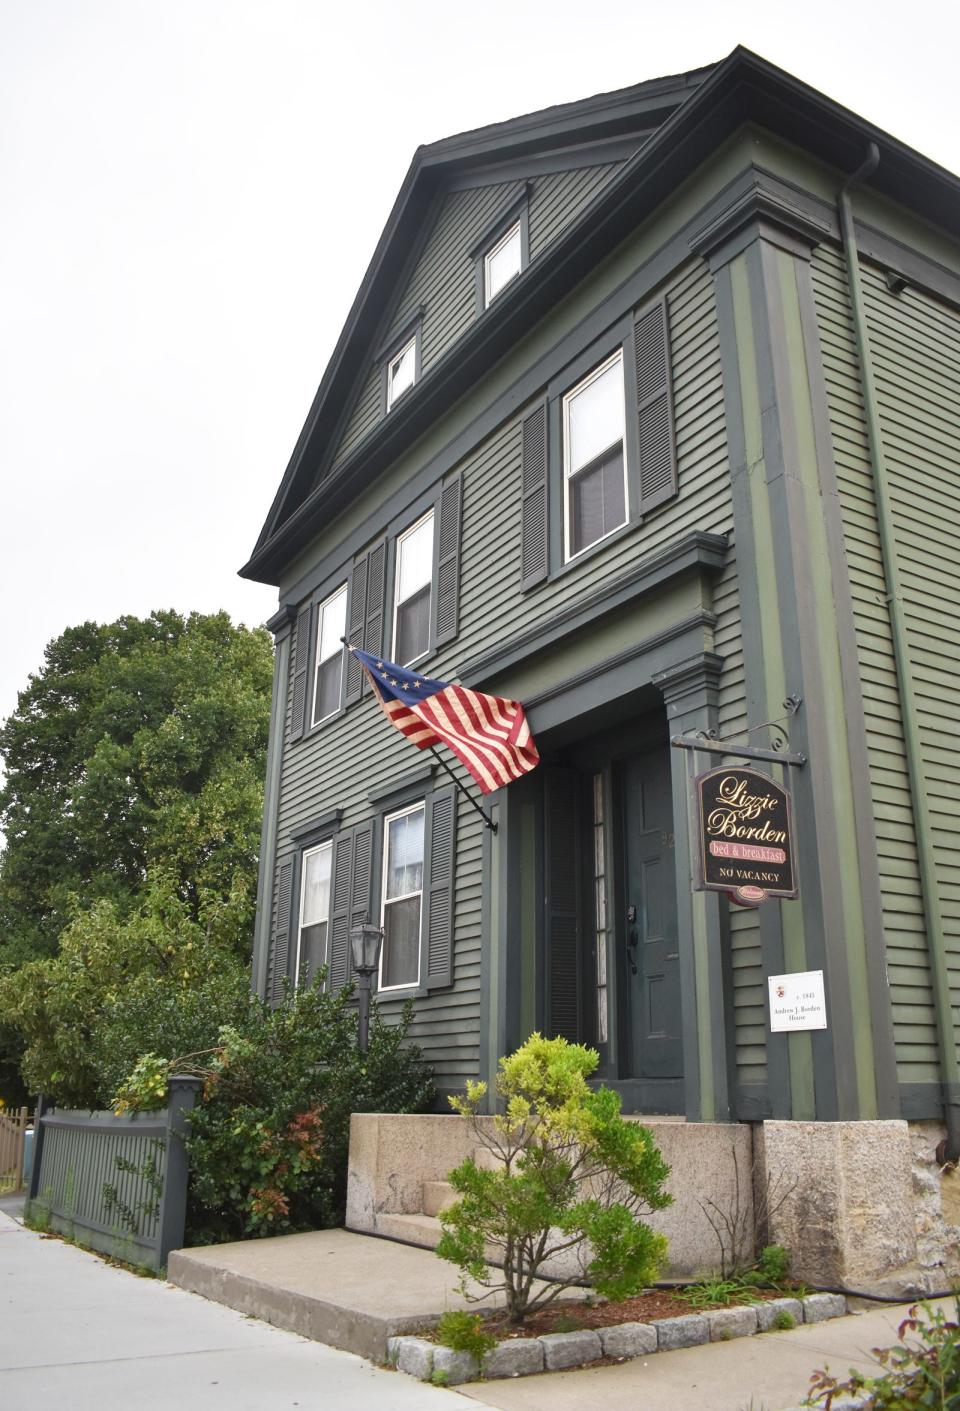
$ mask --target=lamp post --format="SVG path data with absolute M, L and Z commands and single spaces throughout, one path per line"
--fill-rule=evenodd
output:
M 361 1052 L 366 1053 L 368 1048 L 370 1004 L 373 974 L 377 971 L 383 935 L 382 928 L 366 922 L 350 930 L 350 939 L 353 968 L 358 977 L 359 1023 L 359 1045 Z

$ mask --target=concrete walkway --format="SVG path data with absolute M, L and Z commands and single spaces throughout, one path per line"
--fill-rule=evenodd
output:
M 618 1365 L 442 1390 L 379 1368 L 356 1356 L 277 1328 L 158 1280 L 141 1279 L 54 1239 L 43 1239 L 0 1213 L 0 1407 L 67 1406 L 73 1411 L 211 1411 L 342 1411 L 466 1411 L 470 1403 L 516 1411 L 724 1411 L 778 1411 L 798 1405 L 807 1393 L 811 1372 L 826 1365 L 840 1375 L 853 1366 L 872 1371 L 871 1347 L 892 1345 L 907 1305 L 887 1306 L 821 1324 L 656 1355 Z M 404 1247 L 364 1238 L 372 1262 L 353 1283 L 354 1294 L 375 1300 L 377 1286 L 390 1285 L 389 1265 Z M 277 1241 L 252 1242 L 258 1262 Z M 399 1255 L 407 1276 L 414 1275 L 407 1256 L 425 1257 L 419 1249 Z M 244 1269 L 252 1287 L 266 1270 Z M 338 1263 L 332 1242 L 327 1259 Z M 952 1315 L 952 1300 L 941 1301 Z
M 0 1407 L 68 1408 L 76 1411 L 250 1411 L 434 1411 L 464 1411 L 467 1403 L 455 1393 L 419 1384 L 404 1376 L 377 1368 L 359 1358 L 262 1323 L 157 1280 L 142 1279 L 55 1239 L 45 1239 L 0 1213 Z

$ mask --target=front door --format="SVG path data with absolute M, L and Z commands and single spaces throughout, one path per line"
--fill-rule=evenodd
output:
M 624 866 L 623 947 L 621 962 L 626 978 L 628 1022 L 627 1048 L 633 1078 L 653 1080 L 682 1078 L 681 1012 L 672 796 L 669 746 L 662 746 L 624 761 L 622 768 Z

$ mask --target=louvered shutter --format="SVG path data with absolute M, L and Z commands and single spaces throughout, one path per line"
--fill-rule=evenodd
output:
M 308 674 L 310 654 L 310 631 L 312 612 L 309 603 L 298 613 L 295 631 L 290 727 L 290 740 L 296 740 L 303 736 L 307 723 L 310 696 Z
M 428 846 L 429 871 L 425 895 L 425 922 L 427 930 L 427 966 L 426 981 L 428 988 L 449 986 L 453 980 L 454 875 L 456 836 L 456 789 L 452 786 L 434 792 L 427 800 L 425 830 Z
M 547 513 L 548 509 L 546 404 L 527 415 L 522 424 L 522 571 L 521 586 L 525 589 L 545 580 L 548 569 L 548 534 Z
M 548 1014 L 547 1032 L 551 1037 L 560 1036 L 577 1043 L 581 1039 L 580 869 L 579 826 L 579 776 L 571 770 L 551 766 L 544 775 L 545 831 L 545 874 L 547 886 L 546 931 Z
M 367 555 L 367 569 L 366 606 L 363 641 L 363 650 L 379 656 L 384 650 L 383 633 L 386 550 L 385 539 L 372 548 Z M 369 689 L 365 677 L 362 684 L 362 689 Z
M 348 830 L 337 834 L 334 841 L 329 955 L 329 986 L 331 990 L 339 989 L 348 979 L 350 963 L 349 931 L 351 924 L 351 901 L 353 846 L 353 832 Z
M 368 562 L 366 554 L 354 562 L 351 584 L 347 640 L 354 646 L 363 647 L 366 616 Z M 360 699 L 363 680 L 362 668 L 354 656 L 348 653 L 346 668 L 345 704 L 350 704 Z
M 462 476 L 458 476 L 443 486 L 440 499 L 435 615 L 434 645 L 439 646 L 456 638 L 458 631 L 460 538 L 461 526 Z
M 351 887 L 350 928 L 373 921 L 372 900 L 374 824 L 372 820 L 357 826 L 354 830 L 353 863 Z M 347 975 L 352 974 L 352 959 L 348 948 Z
M 645 513 L 677 494 L 678 484 L 670 365 L 668 312 L 666 300 L 661 299 L 640 316 L 635 328 L 636 372 L 639 450 L 639 488 L 641 513 Z
M 292 903 L 294 860 L 290 858 L 281 862 L 277 874 L 277 884 L 276 924 L 270 950 L 267 972 L 266 997 L 271 1004 L 277 1004 L 283 995 L 283 983 L 289 972 L 289 944 L 291 928 L 293 924 Z

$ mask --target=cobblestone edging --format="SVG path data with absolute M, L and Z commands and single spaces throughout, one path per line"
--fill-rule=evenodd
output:
M 626 1323 L 603 1328 L 543 1335 L 537 1338 L 502 1341 L 484 1357 L 482 1371 L 473 1355 L 452 1350 L 420 1337 L 398 1336 L 388 1339 L 389 1363 L 420 1380 L 430 1380 L 435 1373 L 443 1373 L 446 1384 L 454 1385 L 473 1380 L 512 1377 L 584 1366 L 603 1357 L 626 1359 L 712 1342 L 722 1341 L 772 1330 L 778 1315 L 787 1312 L 797 1324 L 815 1323 L 845 1315 L 847 1309 L 844 1295 L 821 1293 L 799 1299 L 787 1297 L 746 1306 L 721 1309 L 664 1319 L 651 1324 Z

